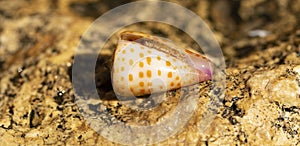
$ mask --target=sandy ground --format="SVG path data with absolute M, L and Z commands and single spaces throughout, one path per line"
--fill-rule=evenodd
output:
M 187 92 L 186 99 L 196 92 L 196 98 L 197 108 L 182 130 L 167 139 L 160 142 L 155 145 L 293 145 L 300 145 L 300 11 L 300 0 L 269 1 L 265 0 L 233 0 L 229 1 L 221 0 L 211 1 L 207 0 L 197 1 L 172 1 L 189 9 L 200 16 L 212 30 L 222 49 L 226 64 L 226 85 L 225 94 L 221 96 L 217 88 L 213 87 L 212 81 L 203 82 L 180 90 L 168 91 L 163 102 L 153 109 L 145 111 L 134 110 L 120 103 L 116 98 L 112 90 L 110 79 L 110 70 L 106 65 L 113 53 L 117 40 L 117 35 L 124 30 L 133 30 L 162 36 L 172 40 L 184 47 L 199 48 L 191 38 L 183 32 L 169 25 L 150 22 L 145 22 L 131 25 L 114 34 L 106 44 L 97 62 L 95 76 L 98 93 L 102 100 L 92 97 L 82 100 L 87 106 L 80 109 L 75 101 L 76 96 L 72 84 L 72 71 L 74 55 L 82 35 L 96 18 L 111 9 L 131 1 L 87 0 L 83 1 L 75 0 L 54 1 L 32 0 L 28 1 L 0 1 L 0 145 L 119 145 L 98 134 L 94 127 L 108 126 L 86 118 L 97 117 L 106 119 L 108 114 L 119 120 L 132 125 L 152 125 L 170 117 L 170 112 L 174 110 L 180 100 L 180 92 Z M 198 130 L 202 120 L 208 117 L 207 113 L 214 115 L 205 131 Z M 260 30 L 268 35 L 258 36 L 252 30 Z M 114 137 L 119 140 L 127 137 Z M 147 142 L 147 132 L 144 137 Z M 109 123 L 115 123 L 112 119 Z

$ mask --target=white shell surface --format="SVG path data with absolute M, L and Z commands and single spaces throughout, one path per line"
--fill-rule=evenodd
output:
M 204 57 L 199 55 L 195 52 L 188 50 L 180 49 L 181 53 L 186 55 L 187 58 L 179 58 L 154 48 L 148 47 L 137 42 L 133 41 L 120 39 L 116 48 L 114 56 L 114 61 L 112 71 L 112 79 L 114 91 L 119 95 L 124 96 L 139 96 L 157 92 L 161 92 L 169 90 L 176 89 L 181 87 L 191 85 L 211 78 L 204 72 L 202 72 L 197 69 L 197 64 L 190 62 L 199 61 L 205 61 L 200 66 L 207 68 L 209 64 L 207 62 Z M 145 36 L 142 33 L 143 37 L 152 38 L 150 39 L 158 40 L 161 38 L 150 36 Z M 141 35 L 139 32 L 137 35 Z

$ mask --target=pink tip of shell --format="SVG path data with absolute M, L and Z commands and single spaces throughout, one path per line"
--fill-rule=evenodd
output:
M 199 71 L 199 80 L 200 82 L 203 81 L 211 80 L 212 78 L 212 65 L 210 61 L 206 58 L 201 55 L 188 54 L 189 58 L 188 64 L 194 68 Z

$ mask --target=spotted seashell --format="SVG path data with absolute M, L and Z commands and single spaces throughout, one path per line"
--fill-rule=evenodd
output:
M 117 47 L 114 54 L 112 72 L 112 82 L 115 93 L 122 96 L 140 96 L 158 92 L 167 91 L 194 84 L 211 79 L 212 73 L 210 61 L 204 56 L 190 49 L 183 49 L 178 47 L 173 43 L 166 39 L 138 32 L 131 32 L 127 31 L 120 34 Z

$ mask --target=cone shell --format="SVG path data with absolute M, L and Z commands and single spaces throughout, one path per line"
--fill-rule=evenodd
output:
M 113 57 L 112 78 L 112 82 L 115 93 L 122 96 L 140 96 L 153 93 L 176 89 L 185 86 L 191 85 L 202 81 L 211 80 L 211 72 L 210 61 L 200 54 L 199 53 L 189 49 L 182 49 L 178 47 L 173 43 L 166 39 L 137 32 L 127 32 L 122 32 L 119 38 L 118 44 Z

